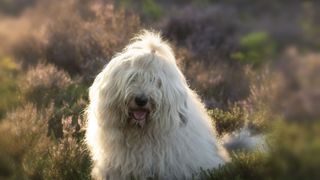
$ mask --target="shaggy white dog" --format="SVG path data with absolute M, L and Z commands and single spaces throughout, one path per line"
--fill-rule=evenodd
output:
M 185 78 L 177 66 L 173 52 L 167 43 L 163 42 L 158 34 L 145 31 L 138 36 L 120 53 L 116 55 L 96 78 L 89 91 L 90 103 L 88 109 L 88 125 L 86 135 L 86 141 L 92 156 L 93 164 L 92 176 L 96 179 L 110 179 L 114 180 L 129 179 L 145 179 L 149 178 L 162 179 L 190 179 L 202 169 L 212 169 L 224 163 L 228 158 L 224 149 L 217 141 L 215 131 L 203 105 L 195 92 L 190 89 Z

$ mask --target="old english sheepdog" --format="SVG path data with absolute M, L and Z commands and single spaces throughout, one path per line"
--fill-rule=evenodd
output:
M 183 74 L 178 68 L 173 51 L 167 43 L 162 40 L 159 34 L 153 32 L 145 31 L 139 35 L 120 53 L 113 58 L 96 78 L 89 91 L 90 103 L 88 107 L 88 122 L 86 134 L 86 139 L 93 161 L 92 177 L 96 179 L 110 179 L 114 180 L 129 179 L 190 179 L 201 170 L 216 168 L 227 161 L 228 157 L 227 153 L 217 140 L 215 131 L 211 121 L 204 107 L 196 93 L 190 89 Z

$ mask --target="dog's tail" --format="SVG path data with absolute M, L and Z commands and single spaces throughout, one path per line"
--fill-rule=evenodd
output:
M 240 150 L 243 151 L 253 151 L 257 150 L 260 151 L 265 152 L 269 149 L 268 148 L 266 140 L 266 136 L 261 134 L 253 134 L 251 130 L 246 126 L 231 134 L 229 134 L 225 135 L 222 139 L 222 143 L 223 145 L 227 150 L 229 152 Z
M 174 53 L 173 52 L 171 48 L 167 42 L 163 40 L 160 33 L 150 30 L 152 31 L 146 30 L 142 30 L 139 34 L 132 39 L 133 42 L 126 47 L 126 50 L 138 50 L 145 53 L 150 53 L 155 54 L 164 58 L 168 60 L 175 61 Z

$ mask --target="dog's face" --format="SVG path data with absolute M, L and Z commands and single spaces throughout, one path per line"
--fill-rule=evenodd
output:
M 162 83 L 160 78 L 156 76 L 157 73 L 150 71 L 146 71 L 139 69 L 135 73 L 131 74 L 127 80 L 127 86 L 125 89 L 125 93 L 126 113 L 128 117 L 128 121 L 130 124 L 137 125 L 142 127 L 155 116 L 157 112 L 161 105 L 162 95 L 163 97 L 162 88 Z

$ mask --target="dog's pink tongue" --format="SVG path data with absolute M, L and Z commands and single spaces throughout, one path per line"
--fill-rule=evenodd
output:
M 134 110 L 133 115 L 136 120 L 144 120 L 146 118 L 147 112 L 145 111 L 135 111 Z

